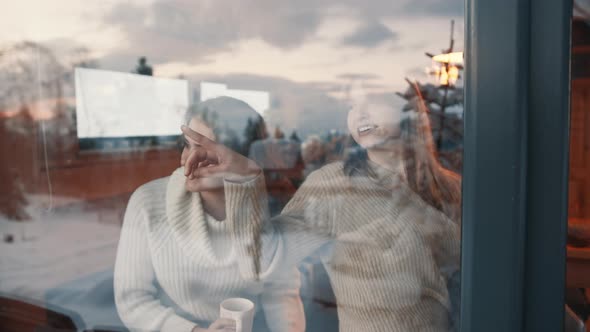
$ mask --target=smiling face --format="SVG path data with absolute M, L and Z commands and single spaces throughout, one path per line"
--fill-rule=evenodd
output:
M 199 178 L 189 179 L 187 176 L 185 184 L 187 190 L 193 192 L 198 192 L 219 190 L 223 188 L 223 180 L 219 178 Z M 213 130 L 203 121 L 198 117 L 193 117 L 188 125 L 191 129 L 204 136 L 214 141 L 216 140 Z M 191 151 L 200 145 L 198 143 L 185 135 L 184 138 L 185 142 L 181 157 L 181 166 L 184 166 L 185 162 L 189 156 Z
M 353 105 L 348 114 L 348 127 L 351 134 L 355 141 L 362 147 L 368 150 L 383 148 L 396 141 L 400 138 L 401 132 L 400 128 L 401 110 L 396 109 L 386 103 L 387 102 L 376 100 L 371 100 L 364 98 L 357 98 L 353 103 Z

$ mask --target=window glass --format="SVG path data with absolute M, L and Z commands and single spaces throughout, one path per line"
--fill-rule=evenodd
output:
M 0 14 L 0 148 L 0 310 L 2 331 L 23 331 L 44 328 L 120 331 L 130 330 L 187 331 L 453 331 L 458 330 L 460 281 L 461 172 L 463 156 L 463 0 L 339 1 L 61 1 L 41 2 L 22 0 L 6 4 Z M 584 218 L 584 204 L 572 203 L 572 217 Z M 583 182 L 572 181 L 572 190 L 583 187 Z

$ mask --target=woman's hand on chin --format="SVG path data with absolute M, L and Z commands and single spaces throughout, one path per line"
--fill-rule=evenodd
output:
M 260 167 L 253 161 L 230 149 L 198 133 L 186 126 L 182 126 L 181 129 L 185 135 L 198 143 L 200 147 L 192 149 L 190 153 L 184 162 L 185 174 L 189 179 L 201 177 L 219 177 L 232 182 L 242 183 L 254 179 L 261 171 Z
M 204 329 L 206 328 L 197 327 L 193 328 L 192 332 L 234 332 L 236 331 L 236 327 L 235 320 L 226 318 L 219 318 L 210 325 L 209 328 Z

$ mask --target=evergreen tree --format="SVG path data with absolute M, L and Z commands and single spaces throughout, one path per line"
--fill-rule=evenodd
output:
M 142 75 L 153 76 L 153 68 L 147 64 L 147 59 L 143 56 L 139 58 L 137 68 L 136 66 L 135 72 L 138 74 Z
M 274 133 L 274 138 L 279 139 L 283 139 L 285 136 L 283 132 L 282 131 L 279 126 L 276 126 Z
M 248 118 L 246 126 L 244 130 L 244 137 L 243 150 L 246 155 L 248 154 L 250 147 L 253 142 L 257 140 L 264 139 L 266 135 L 265 130 L 264 122 L 262 118 L 256 119 Z
M 291 133 L 290 140 L 300 143 L 301 141 L 301 140 L 298 136 L 295 130 Z

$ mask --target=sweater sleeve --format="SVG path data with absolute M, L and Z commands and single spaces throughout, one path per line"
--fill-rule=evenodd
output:
M 265 282 L 265 287 L 261 297 L 261 302 L 265 315 L 267 324 L 271 332 L 301 332 L 305 331 L 305 317 L 302 303 L 299 292 L 300 286 L 300 275 L 297 268 L 293 268 L 287 273 L 275 277 Z
M 265 278 L 274 274 L 280 274 L 296 266 L 300 261 L 331 241 L 334 233 L 333 221 L 331 217 L 328 193 L 331 187 L 322 172 L 319 170 L 311 174 L 295 194 L 279 216 L 269 219 L 267 196 L 263 174 L 249 182 L 240 184 L 228 182 L 225 183 L 227 219 L 230 223 L 233 240 L 237 245 L 237 252 L 239 256 L 240 270 L 242 277 L 248 279 Z
M 147 193 L 140 192 L 141 188 L 132 195 L 127 207 L 117 253 L 114 276 L 114 283 L 115 301 L 120 318 L 130 330 L 173 332 L 189 332 L 197 325 L 176 314 L 173 308 L 166 307 L 161 304 L 157 296 L 156 278 L 152 265 L 148 241 L 147 222 L 143 206 L 147 203 L 143 198 Z

